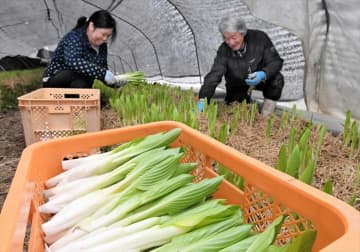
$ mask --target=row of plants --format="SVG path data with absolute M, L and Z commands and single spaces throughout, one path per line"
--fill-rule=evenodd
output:
M 199 124 L 196 112 L 197 110 L 197 105 L 194 96 L 193 90 L 183 91 L 179 88 L 173 88 L 169 86 L 164 86 L 157 84 L 149 85 L 145 84 L 131 85 L 127 85 L 121 88 L 115 89 L 107 86 L 99 81 L 95 81 L 93 87 L 101 90 L 101 92 L 108 100 L 111 107 L 119 116 L 124 126 L 164 120 L 173 120 L 185 123 L 193 128 L 197 129 L 199 128 Z

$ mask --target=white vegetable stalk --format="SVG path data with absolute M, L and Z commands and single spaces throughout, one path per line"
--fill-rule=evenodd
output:
M 99 158 L 102 158 L 111 154 L 110 152 L 106 152 L 104 153 L 99 154 L 95 154 L 88 156 L 74 159 L 64 160 L 62 162 L 62 169 L 64 170 L 68 170 L 76 167 L 84 163 L 90 162 Z
M 125 178 L 125 179 L 109 187 L 95 191 L 80 197 L 63 207 L 62 205 L 51 205 L 50 201 L 41 206 L 40 211 L 52 211 L 49 206 L 62 209 L 50 220 L 42 225 L 44 231 L 46 235 L 54 234 L 71 227 L 78 223 L 94 212 L 107 202 L 112 201 L 113 199 L 121 197 L 122 193 L 121 191 L 129 185 L 133 181 L 130 179 Z M 180 149 L 173 149 L 161 150 L 155 149 L 142 154 L 136 158 L 143 161 L 141 162 L 137 162 L 137 167 L 133 168 L 133 173 L 137 174 L 137 178 L 143 172 L 150 168 L 157 163 L 166 166 L 173 164 L 174 160 L 177 161 L 182 154 L 177 154 Z M 136 176 L 132 176 L 133 180 Z
M 117 182 L 125 177 L 128 172 L 136 166 L 136 163 L 129 161 L 110 172 L 104 174 L 78 179 L 65 184 L 60 184 L 50 189 L 44 191 L 44 196 L 52 200 L 56 198 L 61 197 L 61 195 L 66 197 L 67 201 L 70 201 L 78 197 L 96 189 L 102 188 Z
M 165 182 L 161 185 L 154 185 L 152 189 L 146 192 L 135 194 L 131 197 L 125 200 L 121 201 L 119 205 L 112 210 L 108 212 L 101 209 L 102 214 L 99 214 L 98 211 L 86 218 L 74 228 L 75 232 L 68 232 L 63 238 L 68 241 L 75 240 L 84 235 L 88 233 L 98 229 L 109 225 L 114 223 L 124 217 L 132 210 L 147 203 L 163 196 L 183 186 L 188 183 L 190 183 L 193 178 L 194 177 L 190 175 L 184 174 L 176 177 Z
M 46 181 L 46 187 L 50 188 L 59 184 L 64 184 L 74 180 L 94 175 L 98 173 L 107 172 L 121 164 L 121 162 L 116 163 L 113 156 L 106 156 L 101 159 L 90 160 L 89 162 L 85 162 L 74 168 L 65 171 L 56 176 L 53 177 Z
M 160 245 L 169 242 L 174 237 L 178 235 L 183 234 L 191 230 L 201 226 L 224 220 L 226 218 L 234 214 L 234 212 L 239 209 L 234 207 L 222 205 L 223 201 L 216 200 L 212 201 L 209 201 L 188 210 L 169 219 L 168 221 L 161 225 L 157 225 L 148 229 L 125 236 L 120 238 L 107 241 L 102 241 L 98 243 L 98 245 L 93 244 L 91 248 L 84 250 L 76 250 L 79 251 L 86 251 L 90 252 L 95 251 L 129 251 L 133 249 L 144 250 L 152 247 L 155 245 Z M 108 228 L 109 232 L 117 229 L 119 226 L 114 225 L 109 227 Z
M 70 203 L 60 211 L 48 221 L 42 224 L 42 228 L 46 236 L 54 235 L 73 226 L 84 218 L 88 216 L 94 212 L 94 209 L 98 208 L 106 202 L 117 196 L 116 194 L 110 194 L 109 196 L 109 191 L 102 190 L 98 190 L 81 197 L 74 201 Z
M 169 157 L 173 156 L 178 153 L 180 149 L 170 149 L 166 150 L 162 147 L 152 150 L 148 151 L 132 159 L 119 168 L 112 172 L 103 175 L 102 180 L 95 184 L 88 183 L 78 188 L 74 188 L 72 194 L 66 191 L 57 197 L 54 198 L 39 207 L 39 211 L 42 213 L 57 213 L 73 200 L 77 199 L 86 193 L 88 193 L 102 187 L 101 185 L 106 182 L 106 185 L 113 181 L 114 176 L 118 175 L 118 172 L 124 171 L 123 175 L 132 169 L 126 178 L 111 186 L 103 190 L 111 191 L 108 193 L 115 192 L 119 192 L 126 188 L 135 178 L 141 175 L 141 173 L 155 165 L 159 163 L 161 164 L 166 161 Z M 63 185 L 57 185 L 63 187 L 64 187 L 70 183 Z
M 134 140 L 125 144 L 126 148 L 121 146 L 114 152 L 110 155 L 104 155 L 104 158 L 100 159 L 92 160 L 89 162 L 82 163 L 78 166 L 64 172 L 46 181 L 46 186 L 51 187 L 56 185 L 60 183 L 65 183 L 84 177 L 90 176 L 96 174 L 100 174 L 108 172 L 127 161 L 133 157 L 138 155 L 149 150 L 154 149 L 160 147 L 166 146 L 175 140 L 179 135 L 182 129 L 176 128 L 167 132 L 150 135 L 144 138 L 140 139 Z
M 85 194 L 87 194 L 98 189 L 98 187 L 99 187 L 101 191 L 101 186 L 99 186 L 100 182 L 99 184 L 94 184 L 88 181 L 87 182 L 87 183 L 80 184 L 77 188 L 73 188 L 73 190 L 72 191 L 66 190 L 61 194 L 59 196 L 51 197 L 48 202 L 44 203 L 43 205 L 39 206 L 39 212 L 42 213 L 57 213 L 60 211 L 69 204 L 75 200 L 87 195 Z M 132 168 L 136 166 L 135 164 L 128 163 L 127 168 Z M 115 187 L 115 185 L 111 187 L 106 188 L 104 189 L 109 191 L 108 193 L 103 192 L 105 193 L 103 194 L 110 194 L 110 189 Z
M 159 225 L 149 229 L 126 236 L 119 239 L 114 240 L 110 242 L 84 250 L 79 250 L 77 251 L 97 252 L 101 251 L 104 252 L 123 251 L 127 251 L 135 249 L 140 250 L 140 251 L 156 244 L 163 244 L 169 241 L 173 237 L 180 234 L 187 232 L 191 228 L 182 228 L 175 226 L 169 226 L 162 229 Z
M 68 170 L 76 167 L 84 163 L 88 163 L 94 160 L 108 156 L 116 153 L 127 148 L 133 144 L 131 141 L 123 144 L 122 144 L 114 149 L 113 150 L 98 154 L 94 154 L 89 156 L 84 157 L 75 159 L 65 160 L 62 161 L 62 166 L 63 170 Z
M 71 229 L 66 229 L 68 230 L 65 230 L 61 232 L 57 233 L 53 235 L 47 236 L 44 237 L 45 242 L 48 244 L 52 244 L 59 240 L 60 239 L 64 236 L 69 232 L 70 232 Z
M 78 239 L 70 241 L 62 238 L 51 246 L 50 247 L 51 250 L 57 252 L 75 251 L 79 251 L 82 249 L 88 249 L 96 245 L 102 244 L 107 241 L 111 241 L 131 234 L 145 230 L 153 226 L 161 224 L 169 220 L 170 216 L 163 216 L 161 217 L 152 217 L 125 227 L 119 227 L 110 229 L 108 228 L 102 228 L 88 234 Z M 79 231 L 79 229 L 72 230 L 75 232 Z

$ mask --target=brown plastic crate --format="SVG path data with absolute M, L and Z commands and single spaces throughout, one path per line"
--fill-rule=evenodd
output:
M 18 98 L 18 105 L 20 110 L 22 123 L 25 137 L 26 145 L 29 145 L 35 142 L 56 138 L 61 138 L 67 136 L 75 135 L 87 132 L 92 132 L 100 130 L 100 91 L 96 89 L 71 89 L 49 88 L 41 88 Z
M 182 146 L 186 152 L 183 162 L 197 162 L 198 166 L 195 172 L 196 180 L 216 176 L 215 170 L 218 164 L 222 164 L 244 178 L 246 182 L 246 188 L 242 191 L 228 182 L 223 182 L 214 197 L 227 199 L 228 204 L 237 204 L 241 206 L 244 212 L 245 221 L 255 224 L 255 229 L 261 231 L 280 214 L 289 214 L 281 229 L 281 233 L 277 238 L 277 244 L 286 243 L 291 237 L 295 237 L 305 230 L 317 230 L 317 235 L 313 251 L 334 252 L 360 252 L 360 212 L 340 200 L 268 166 L 261 162 L 243 154 L 181 123 L 165 121 L 90 133 L 33 144 L 24 150 L 0 216 L 0 252 L 12 252 L 23 251 L 25 241 L 28 245 L 28 252 L 44 252 L 43 234 L 41 230 L 41 225 L 44 221 L 38 211 L 38 206 L 43 201 L 42 194 L 45 180 L 61 172 L 61 161 L 66 157 L 83 156 L 97 148 L 122 143 L 151 134 L 179 127 L 183 130 L 173 146 Z M 30 231 L 29 239 L 25 239 L 27 227 Z

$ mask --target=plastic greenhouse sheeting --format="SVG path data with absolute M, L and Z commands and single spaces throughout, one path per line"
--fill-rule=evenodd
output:
M 337 36 L 345 27 L 355 29 L 355 24 L 345 14 L 351 13 L 353 17 L 360 4 L 352 0 L 352 5 L 342 4 L 338 0 L 326 5 L 327 0 L 306 1 L 296 0 L 292 1 L 276 0 L 270 2 L 263 0 L 245 0 L 241 1 L 227 0 L 85 0 L 40 1 L 30 0 L 18 0 L 14 1 L 0 0 L 1 7 L 0 24 L 0 57 L 8 55 L 31 55 L 43 46 L 55 46 L 61 37 L 73 28 L 79 16 L 87 16 L 99 9 L 110 10 L 117 21 L 118 29 L 118 38 L 110 46 L 109 68 L 119 73 L 139 70 L 144 71 L 147 77 L 153 79 L 200 85 L 203 78 L 210 69 L 218 47 L 223 40 L 218 30 L 218 21 L 225 16 L 241 15 L 246 21 L 249 28 L 261 29 L 267 32 L 284 61 L 282 72 L 285 78 L 285 86 L 281 101 L 297 100 L 304 97 L 309 108 L 318 111 L 323 111 L 330 114 L 334 112 L 341 116 L 346 109 L 356 109 L 351 98 L 359 94 L 359 88 L 354 86 L 355 81 L 359 81 L 360 77 L 353 74 L 345 80 L 344 71 L 340 70 L 334 74 L 329 74 L 340 61 L 339 56 L 348 56 L 346 52 L 336 50 L 348 46 L 353 55 L 347 58 L 344 67 L 355 67 L 360 60 L 358 46 L 353 42 L 358 35 L 346 34 L 346 37 Z M 337 90 L 338 83 L 346 83 L 345 94 L 340 103 L 334 104 L 334 91 L 342 98 L 342 93 Z M 328 17 L 334 17 L 334 28 L 329 30 Z M 354 116 L 360 117 L 355 110 Z M 341 41 L 341 45 L 334 44 Z

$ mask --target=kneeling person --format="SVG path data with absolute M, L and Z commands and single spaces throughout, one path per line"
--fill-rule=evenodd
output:
M 213 97 L 216 88 L 219 84 L 223 76 L 225 77 L 226 95 L 225 100 L 228 104 L 235 101 L 242 102 L 243 100 L 250 101 L 250 94 L 252 89 L 261 90 L 265 99 L 261 113 L 266 117 L 275 111 L 276 101 L 280 98 L 284 84 L 284 79 L 280 71 L 284 62 L 276 50 L 267 34 L 264 31 L 247 29 L 245 22 L 240 18 L 229 18 L 227 17 L 222 19 L 219 25 L 219 30 L 223 36 L 224 41 L 219 48 L 210 72 L 206 75 L 199 94 L 200 101 L 198 107 L 202 108 L 203 97 L 209 100 Z

